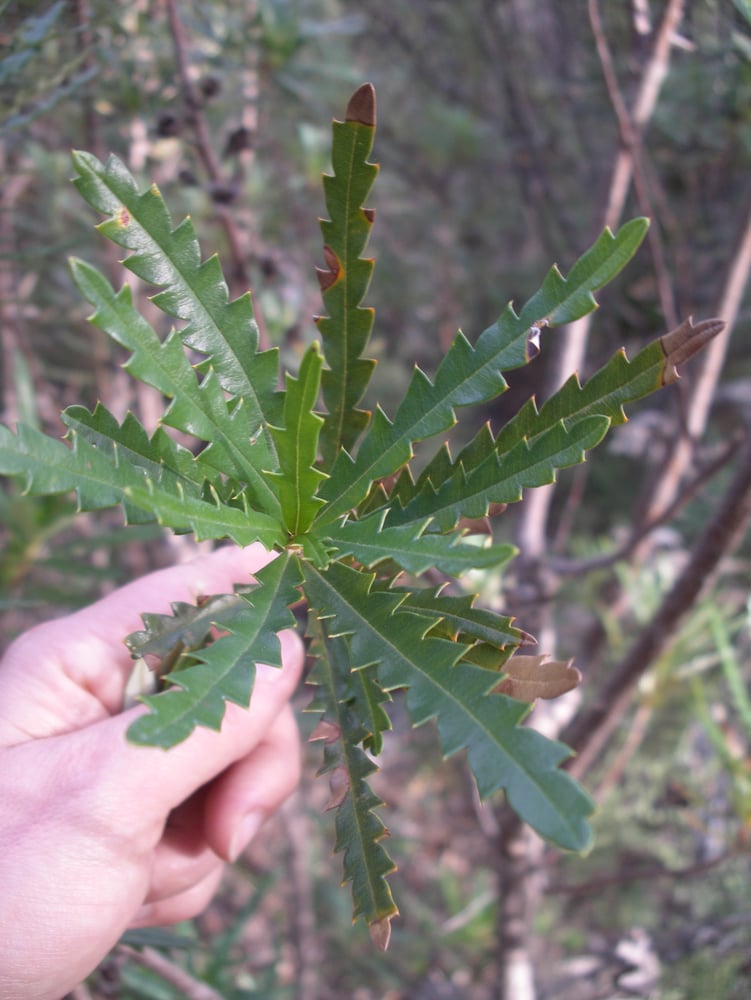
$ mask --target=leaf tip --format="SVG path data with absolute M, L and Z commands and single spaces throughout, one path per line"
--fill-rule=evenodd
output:
M 523 702 L 532 703 L 539 699 L 552 700 L 576 688 L 582 682 L 582 675 L 571 661 L 554 661 L 546 654 L 529 656 L 517 654 L 509 659 L 503 668 L 505 677 L 495 689 L 496 693 L 503 694 Z
M 369 931 L 372 942 L 378 949 L 384 952 L 388 949 L 391 933 L 391 915 L 375 920 L 369 924 Z
M 685 362 L 702 349 L 716 336 L 724 330 L 726 326 L 725 322 L 717 318 L 706 319 L 694 324 L 692 317 L 688 317 L 683 323 L 659 339 L 665 355 L 665 366 L 662 378 L 663 385 L 671 384 L 679 379 L 678 365 Z
M 358 123 L 370 127 L 375 127 L 376 121 L 376 98 L 374 85 L 368 82 L 360 86 L 354 93 L 348 102 L 345 114 L 345 121 Z

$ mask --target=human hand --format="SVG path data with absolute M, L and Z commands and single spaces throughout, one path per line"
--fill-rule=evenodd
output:
M 244 583 L 272 557 L 256 544 L 245 549 L 226 548 L 188 564 L 156 572 L 126 586 L 88 608 L 30 630 L 12 644 L 0 665 L 0 1000 L 56 1000 L 94 969 L 127 928 L 169 923 L 193 917 L 207 905 L 219 882 L 224 861 L 234 860 L 269 814 L 278 808 L 299 781 L 299 739 L 289 700 L 299 680 L 303 662 L 302 644 L 294 632 L 281 633 L 283 669 L 259 665 L 249 711 L 228 703 L 220 734 L 201 728 L 169 751 L 128 744 L 125 732 L 144 706 L 121 712 L 123 693 L 132 663 L 122 637 L 141 626 L 140 611 L 168 612 L 170 601 L 195 601 L 199 596 L 231 591 L 233 582 Z

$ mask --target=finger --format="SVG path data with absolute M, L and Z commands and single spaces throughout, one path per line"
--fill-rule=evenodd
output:
M 126 738 L 127 728 L 143 710 L 135 709 L 74 734 L 90 745 L 82 751 L 90 762 L 89 775 L 93 787 L 100 790 L 101 807 L 110 818 L 114 808 L 121 814 L 123 823 L 132 825 L 134 836 L 140 824 L 153 824 L 234 763 L 247 755 L 264 741 L 273 722 L 286 706 L 300 679 L 304 659 L 301 639 L 293 632 L 285 631 L 279 634 L 283 664 L 281 668 L 258 665 L 250 707 L 246 709 L 234 704 L 227 704 L 220 732 L 199 727 L 183 742 L 168 750 L 130 745 Z
M 207 877 L 214 869 L 223 867 L 223 863 L 208 845 L 204 833 L 204 820 L 207 785 L 170 814 L 161 839 L 152 855 L 150 880 L 145 902 L 154 902 L 180 894 Z
M 167 613 L 173 601 L 194 601 L 202 595 L 231 591 L 234 583 L 248 583 L 252 574 L 274 557 L 257 543 L 246 548 L 226 547 L 190 563 L 155 572 L 122 588 L 97 603 L 70 616 L 32 628 L 9 647 L 0 670 L 0 702 L 2 706 L 0 742 L 7 745 L 24 737 L 49 736 L 83 727 L 120 710 L 125 683 L 133 664 L 123 641 L 125 635 L 141 627 L 141 612 Z
M 172 602 L 195 603 L 199 598 L 216 593 L 231 592 L 235 584 L 251 583 L 252 575 L 275 557 L 258 543 L 245 548 L 227 546 L 185 564 L 173 566 L 147 575 L 126 585 L 94 604 L 43 628 L 64 630 L 68 650 L 71 636 L 81 636 L 80 646 L 74 646 L 76 668 L 80 671 L 99 671 L 104 658 L 130 672 L 132 660 L 123 642 L 124 636 L 142 627 L 142 613 L 147 612 L 161 614 L 170 613 Z
M 299 783 L 301 764 L 299 733 L 292 710 L 288 707 L 277 716 L 268 730 L 264 739 L 251 754 L 231 766 L 212 783 L 206 794 L 204 822 L 205 839 L 216 854 L 229 861 L 234 861 L 247 846 L 268 817 L 278 809 Z
M 132 928 L 169 925 L 193 918 L 205 910 L 215 895 L 221 881 L 223 870 L 219 865 L 202 880 L 183 892 L 169 898 L 150 903 L 145 903 L 135 914 L 129 925 Z

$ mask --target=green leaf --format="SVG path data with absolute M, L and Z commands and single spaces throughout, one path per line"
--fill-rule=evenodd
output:
M 344 880 L 352 883 L 353 919 L 362 916 L 377 935 L 383 936 L 391 920 L 398 912 L 386 879 L 397 868 L 381 843 L 388 833 L 375 810 L 384 804 L 372 791 L 367 780 L 378 768 L 359 746 L 371 736 L 363 727 L 350 697 L 352 687 L 349 650 L 345 638 L 328 635 L 324 621 L 313 624 L 317 640 L 312 650 L 319 656 L 311 680 L 319 686 L 316 710 L 323 711 L 326 725 L 315 730 L 312 739 L 324 738 L 324 762 L 318 773 L 330 776 L 331 796 L 328 808 L 336 810 L 336 851 L 343 854 Z
M 168 748 L 186 739 L 197 725 L 219 730 L 227 701 L 246 707 L 250 701 L 257 662 L 281 667 L 281 654 L 277 632 L 295 625 L 289 606 L 298 599 L 297 585 L 300 581 L 295 558 L 285 554 L 272 561 L 255 574 L 259 586 L 240 592 L 245 605 L 239 607 L 236 601 L 216 602 L 213 608 L 213 624 L 228 631 L 204 649 L 190 652 L 193 665 L 174 670 L 164 678 L 173 685 L 159 694 L 141 696 L 151 712 L 138 718 L 128 730 L 128 739 L 133 743 Z M 164 634 L 164 619 L 145 621 L 148 631 L 156 624 L 158 628 L 152 642 L 158 644 Z M 139 634 L 130 644 L 149 651 L 149 641 Z M 172 632 L 182 634 L 183 622 L 178 622 Z
M 258 353 L 258 333 L 248 293 L 230 302 L 227 287 L 216 255 L 203 261 L 191 219 L 185 219 L 174 229 L 169 212 L 156 185 L 140 194 L 132 176 L 120 160 L 112 155 L 104 166 L 92 153 L 74 152 L 73 157 L 78 174 L 73 182 L 85 200 L 108 219 L 98 226 L 99 231 L 117 244 L 133 252 L 125 261 L 126 266 L 142 279 L 162 289 L 151 300 L 164 312 L 185 322 L 181 335 L 186 345 L 202 353 L 217 373 L 223 389 L 242 400 L 247 437 L 252 437 L 268 423 L 278 422 L 280 403 L 276 389 L 278 359 L 276 349 Z
M 198 605 L 181 602 L 171 603 L 172 614 L 161 614 L 145 613 L 141 615 L 145 629 L 130 633 L 124 640 L 133 658 L 157 657 L 161 660 L 201 648 L 219 617 L 225 629 L 231 622 L 233 614 L 247 612 L 247 602 L 239 592 L 231 595 L 214 595 Z M 162 671 L 156 671 L 162 676 Z
M 571 322 L 595 308 L 593 293 L 616 274 L 633 254 L 646 233 L 647 220 L 637 219 L 625 225 L 614 236 L 608 229 L 576 263 L 567 281 L 555 267 L 549 272 L 541 288 L 517 315 L 509 304 L 495 325 L 484 331 L 474 349 L 460 333 L 440 364 L 433 383 L 418 367 L 392 422 L 379 408 L 355 458 L 341 451 L 321 492 L 328 503 L 317 519 L 322 523 L 329 523 L 354 509 L 367 494 L 372 482 L 395 473 L 411 459 L 413 443 L 446 431 L 455 421 L 454 407 L 483 403 L 505 391 L 506 383 L 500 372 L 524 365 L 538 349 L 535 345 L 541 328 Z
M 499 649 L 515 650 L 522 642 L 529 642 L 529 637 L 513 626 L 511 617 L 496 614 L 488 609 L 474 607 L 475 598 L 471 595 L 452 596 L 439 594 L 434 590 L 405 591 L 405 599 L 402 608 L 416 614 L 423 614 L 438 624 L 432 628 L 433 633 L 450 637 L 463 643 L 481 642 Z
M 328 411 L 321 435 L 321 449 L 325 468 L 330 468 L 341 447 L 350 450 L 368 422 L 368 413 L 357 408 L 376 362 L 361 357 L 369 338 L 373 322 L 373 310 L 360 306 L 372 276 L 373 260 L 360 257 L 368 240 L 373 221 L 373 211 L 363 207 L 379 168 L 366 160 L 372 148 L 375 129 L 375 93 L 371 84 L 364 84 L 353 96 L 348 105 L 344 122 L 334 122 L 332 152 L 333 175 L 324 175 L 324 191 L 330 219 L 321 221 L 326 269 L 317 269 L 327 316 L 316 319 L 328 367 L 323 373 L 323 398 Z
M 420 574 L 433 567 L 447 574 L 457 576 L 471 569 L 494 568 L 499 569 L 514 556 L 516 549 L 510 545 L 479 545 L 463 542 L 461 533 L 442 535 L 426 531 L 428 520 L 415 524 L 391 526 L 384 524 L 388 511 L 378 511 L 358 521 L 349 520 L 327 532 L 326 541 L 336 549 L 336 558 L 352 555 L 363 565 L 371 567 L 385 560 L 392 560 L 409 573 Z
M 402 509 L 394 508 L 388 520 L 400 524 L 423 520 L 429 511 L 440 530 L 451 530 L 461 517 L 478 518 L 486 516 L 490 503 L 512 503 L 520 500 L 524 489 L 540 486 L 553 481 L 557 470 L 583 461 L 587 451 L 599 443 L 609 428 L 609 419 L 603 416 L 590 416 L 578 421 L 569 427 L 561 420 L 530 441 L 522 439 L 508 452 L 500 454 L 493 450 L 466 472 L 460 463 L 454 469 L 453 474 L 435 490 L 431 482 Z
M 194 457 L 191 452 L 174 442 L 159 428 L 151 438 L 132 413 L 127 414 L 122 424 L 99 402 L 93 413 L 82 406 L 69 406 L 60 416 L 65 426 L 118 464 L 141 470 L 146 479 L 167 486 L 174 492 L 183 489 L 198 497 L 203 490 L 204 482 Z M 127 523 L 143 523 L 153 520 L 152 514 L 123 500 Z
M 200 498 L 198 487 L 187 480 L 152 479 L 140 468 L 120 459 L 119 443 L 114 442 L 110 454 L 92 445 L 76 431 L 71 432 L 72 448 L 23 425 L 19 426 L 17 436 L 0 424 L 0 474 L 17 477 L 23 481 L 24 492 L 34 495 L 48 495 L 75 491 L 80 510 L 102 509 L 122 504 L 127 515 L 132 506 L 146 512 L 161 524 L 179 531 L 191 530 L 199 540 L 229 538 L 242 546 L 258 539 L 269 548 L 281 541 L 279 525 L 267 515 L 209 500 Z
M 502 429 L 496 438 L 496 448 L 500 453 L 511 449 L 523 439 L 530 441 L 544 433 L 561 419 L 569 422 L 596 414 L 606 416 L 613 426 L 625 423 L 626 417 L 622 407 L 659 389 L 677 378 L 676 366 L 683 363 L 708 343 L 725 325 L 714 319 L 694 324 L 690 318 L 674 330 L 645 346 L 630 362 L 624 350 L 619 351 L 581 387 L 577 374 L 572 375 L 561 388 L 548 399 L 538 412 L 534 399 L 529 400 Z
M 407 687 L 407 704 L 415 726 L 436 717 L 443 750 L 447 756 L 465 748 L 482 797 L 503 788 L 513 809 L 543 836 L 564 848 L 583 851 L 590 843 L 591 833 L 587 819 L 594 807 L 590 797 L 559 765 L 570 753 L 566 747 L 520 725 L 529 707 L 504 696 L 490 693 L 498 682 L 498 674 L 458 660 L 468 647 L 426 634 L 430 626 L 424 617 L 401 609 L 405 595 L 372 589 L 373 577 L 334 562 L 324 572 L 305 566 L 305 588 L 314 609 L 323 620 L 334 619 L 337 632 L 348 635 L 353 670 L 377 663 L 380 681 L 385 690 Z
M 649 219 L 637 218 L 625 223 L 615 235 L 607 226 L 592 247 L 578 259 L 566 279 L 555 266 L 550 270 L 540 290 L 527 302 L 518 319 L 528 328 L 540 328 L 571 323 L 596 309 L 598 304 L 592 294 L 611 281 L 631 259 L 643 240 L 649 227 Z
M 325 474 L 314 467 L 318 451 L 318 440 L 323 420 L 313 410 L 319 391 L 322 362 L 317 343 L 313 343 L 304 356 L 297 380 L 287 373 L 283 428 L 271 427 L 271 432 L 277 448 L 280 471 L 266 474 L 278 492 L 285 526 L 293 538 L 307 531 L 323 501 L 315 495 Z
M 161 418 L 161 422 L 209 443 L 200 456 L 200 463 L 248 485 L 253 504 L 268 514 L 279 514 L 279 503 L 260 470 L 274 467 L 274 459 L 265 436 L 261 435 L 252 444 L 242 401 L 230 410 L 222 388 L 213 369 L 209 368 L 199 385 L 195 369 L 186 356 L 181 333 L 173 330 L 163 342 L 134 306 L 130 288 L 126 285 L 117 293 L 99 271 L 82 261 L 73 258 L 71 268 L 76 285 L 89 303 L 96 308 L 89 321 L 107 333 L 114 341 L 133 353 L 124 367 L 134 377 L 155 388 L 169 399 L 170 403 Z

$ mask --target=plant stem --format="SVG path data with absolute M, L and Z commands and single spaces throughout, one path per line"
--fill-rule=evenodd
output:
M 117 949 L 118 953 L 141 965 L 147 969 L 158 974 L 164 981 L 177 988 L 186 1000 L 223 1000 L 222 995 L 208 985 L 197 980 L 183 969 L 166 958 L 153 948 L 145 947 L 140 950 L 121 944 Z

